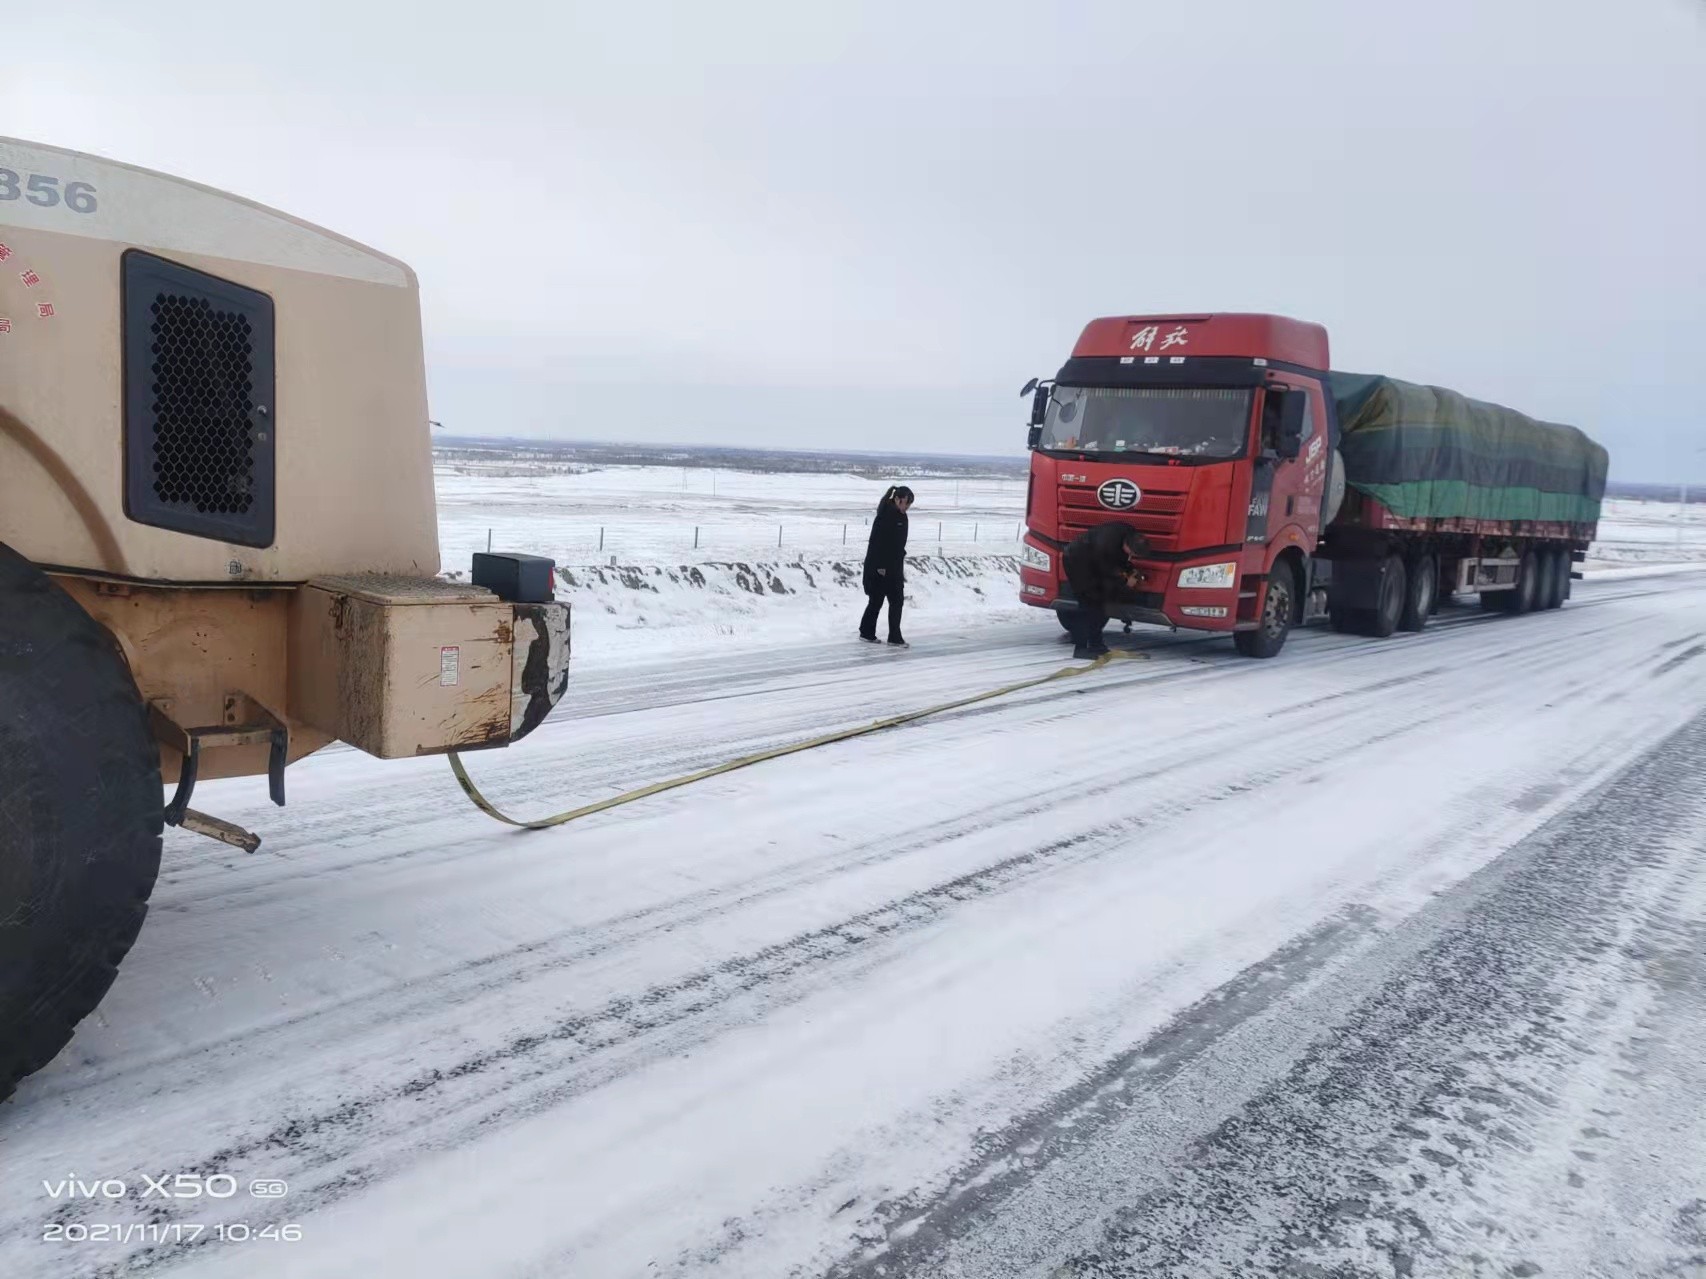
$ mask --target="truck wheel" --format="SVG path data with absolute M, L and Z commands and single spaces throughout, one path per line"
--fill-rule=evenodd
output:
M 1244 656 L 1254 658 L 1270 658 L 1278 654 L 1284 646 L 1294 622 L 1296 610 L 1296 595 L 1295 576 L 1289 564 L 1282 560 L 1275 564 L 1269 576 L 1259 629 L 1235 632 L 1233 637 L 1237 651 Z
M 1377 638 L 1387 638 L 1397 630 L 1403 615 L 1408 592 L 1407 575 L 1403 559 L 1395 554 L 1388 555 L 1383 563 L 1379 593 L 1379 603 L 1375 609 L 1366 614 L 1368 624 L 1365 633 Z
M 1529 613 L 1535 609 L 1540 596 L 1542 557 L 1532 551 L 1523 553 L 1519 566 L 1517 584 L 1514 589 L 1506 593 L 1509 597 L 1507 603 L 1508 611 L 1519 615 Z
M 1407 582 L 1398 629 L 1411 632 L 1419 632 L 1424 628 L 1435 609 L 1438 583 L 1438 563 L 1432 555 L 1422 555 L 1410 563 L 1407 573 Z
M 1569 581 L 1570 563 L 1565 552 L 1555 549 L 1544 552 L 1547 567 L 1544 579 L 1546 587 L 1543 601 L 1539 606 L 1548 610 L 1561 608 L 1565 598 Z
M 1328 614 L 1329 627 L 1337 633 L 1355 634 L 1364 633 L 1366 628 L 1363 622 L 1365 611 L 1342 607 L 1329 607 Z
M 41 571 L 0 544 L 0 1100 L 11 1094 L 18 1080 L 51 1061 L 105 994 L 141 925 L 160 862 L 164 804 L 158 754 L 143 703 L 122 653 L 109 635 Z

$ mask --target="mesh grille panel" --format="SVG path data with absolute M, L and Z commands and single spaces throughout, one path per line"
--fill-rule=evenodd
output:
M 207 299 L 161 293 L 151 303 L 152 329 L 153 492 L 163 502 L 190 507 L 202 514 L 243 514 L 254 504 L 255 459 L 249 419 L 253 411 L 251 324 L 243 314 L 215 308 Z
M 123 254 L 124 304 L 126 512 L 135 522 L 247 546 L 271 546 L 275 533 L 275 461 L 277 417 L 273 410 L 275 363 L 273 302 L 266 294 L 133 248 Z

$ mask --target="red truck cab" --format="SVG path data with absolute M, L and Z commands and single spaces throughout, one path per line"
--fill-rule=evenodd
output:
M 1329 493 L 1336 426 L 1325 375 L 1330 366 L 1327 332 L 1319 325 L 1267 314 L 1216 314 L 1105 317 L 1089 322 L 1056 377 L 1026 386 L 1033 398 L 1030 474 L 1021 573 L 1023 602 L 1065 613 L 1076 606 L 1061 560 L 1067 544 L 1090 527 L 1112 521 L 1136 527 L 1150 543 L 1135 586 L 1108 609 L 1118 619 L 1233 634 L 1248 656 L 1271 656 L 1303 613 L 1312 556 L 1341 494 Z

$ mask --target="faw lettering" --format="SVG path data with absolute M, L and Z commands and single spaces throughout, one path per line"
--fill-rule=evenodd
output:
M 1188 328 L 1184 325 L 1177 325 L 1162 337 L 1159 325 L 1149 325 L 1139 330 L 1131 337 L 1129 350 L 1136 351 L 1166 350 L 1173 347 L 1188 345 Z

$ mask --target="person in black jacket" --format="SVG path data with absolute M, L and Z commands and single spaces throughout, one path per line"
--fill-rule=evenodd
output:
M 901 632 L 901 618 L 904 595 L 905 551 L 909 524 L 907 512 L 914 500 L 913 490 L 904 486 L 892 486 L 885 492 L 872 521 L 869 542 L 863 568 L 863 585 L 869 601 L 859 627 L 860 639 L 877 643 L 876 624 L 884 602 L 889 605 L 888 644 L 907 647 Z
M 1093 658 L 1109 651 L 1101 636 L 1108 620 L 1108 602 L 1132 586 L 1136 569 L 1134 562 L 1147 549 L 1147 541 L 1139 531 L 1121 523 L 1106 523 L 1082 532 L 1063 552 L 1063 569 L 1078 604 L 1077 610 L 1064 615 L 1075 645 L 1074 658 Z

